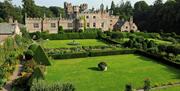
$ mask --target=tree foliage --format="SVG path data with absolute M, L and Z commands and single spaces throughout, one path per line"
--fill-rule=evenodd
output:
M 156 32 L 175 32 L 179 34 L 180 34 L 179 30 L 180 26 L 179 24 L 180 20 L 180 3 L 176 1 L 172 0 L 169 0 L 165 3 L 162 2 L 162 0 L 156 0 L 154 4 L 155 5 L 147 6 L 147 4 L 143 1 L 138 2 L 135 4 L 134 15 L 134 19 L 136 23 L 141 31 Z M 143 8 L 138 8 L 141 7 Z

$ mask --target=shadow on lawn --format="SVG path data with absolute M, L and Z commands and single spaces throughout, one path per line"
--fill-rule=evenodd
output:
M 89 67 L 91 68 L 87 68 L 94 71 L 100 71 L 98 67 Z

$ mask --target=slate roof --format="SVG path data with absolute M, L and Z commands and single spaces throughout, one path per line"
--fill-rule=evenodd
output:
M 0 23 L 0 35 L 9 35 L 13 34 L 15 29 L 15 25 L 14 24 L 4 23 Z
M 122 27 L 125 23 L 126 21 L 119 20 L 116 25 L 119 27 Z

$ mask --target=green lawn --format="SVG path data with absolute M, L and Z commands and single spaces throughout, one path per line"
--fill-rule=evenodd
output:
M 76 47 L 76 46 L 69 45 L 67 44 L 71 42 L 74 40 L 46 40 L 45 42 L 44 40 L 43 46 L 46 48 L 63 48 Z M 79 43 L 81 44 L 77 46 L 101 46 L 106 45 L 106 44 L 99 40 L 95 39 L 78 39 L 74 41 Z
M 125 86 L 125 84 L 130 83 L 132 84 L 134 88 L 141 87 L 143 86 L 143 80 L 147 78 L 151 79 L 153 85 L 154 84 L 158 84 L 170 82 L 175 82 L 180 81 L 180 70 L 164 65 L 155 62 L 151 59 L 137 55 L 131 54 L 130 55 L 126 55 L 106 56 L 87 58 L 70 59 L 66 60 L 53 60 L 52 62 L 52 66 L 51 66 L 47 68 L 47 72 L 45 77 L 45 81 L 50 82 L 54 82 L 59 81 L 63 83 L 69 82 L 73 84 L 74 84 L 77 89 L 77 91 L 123 91 Z M 103 61 L 107 63 L 108 65 L 108 71 L 105 72 L 97 71 L 96 65 L 100 62 Z
M 178 87 L 172 87 L 163 89 L 155 90 L 151 90 L 154 91 L 180 91 L 180 86 L 176 86 Z

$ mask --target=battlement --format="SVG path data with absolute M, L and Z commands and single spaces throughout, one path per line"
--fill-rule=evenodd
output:
M 118 16 L 110 15 L 111 18 L 116 18 L 116 19 L 120 17 Z
M 60 21 L 73 21 L 75 19 L 65 18 L 61 18 Z
M 55 20 L 59 20 L 61 18 L 57 17 L 52 17 L 54 18 L 45 18 L 42 20 L 50 20 L 48 21 Z
M 26 18 L 26 20 L 32 20 L 36 21 L 43 20 L 42 18 Z

